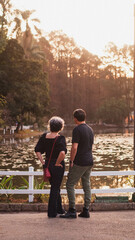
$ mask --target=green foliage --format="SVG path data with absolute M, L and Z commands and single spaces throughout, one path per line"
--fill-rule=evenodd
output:
M 7 42 L 8 30 L 11 23 L 10 19 L 9 21 L 11 14 L 12 16 L 12 7 L 11 0 L 1 0 L 0 3 L 0 53 L 5 49 Z
M 44 181 L 40 182 L 39 181 L 34 179 L 34 189 L 40 189 L 40 190 L 44 189 L 45 186 L 49 184 L 45 182 Z M 45 196 L 44 194 L 35 194 L 34 197 L 35 200 L 39 202 L 43 202 L 48 200 L 48 195 Z M 18 189 L 28 189 L 29 187 L 29 182 L 25 179 L 27 178 L 22 177 L 23 182 L 24 180 L 25 185 L 22 186 Z
M 8 177 L 7 179 L 6 175 L 0 182 L 0 189 L 9 189 L 7 190 L 11 189 L 14 190 L 15 188 L 13 185 L 13 180 L 12 182 L 13 176 Z M 4 194 L 3 195 L 7 195 L 6 196 L 8 202 L 11 198 L 13 194 Z M 1 197 L 2 195 L 2 194 L 0 194 Z
M 98 115 L 98 118 L 102 119 L 105 123 L 109 123 L 122 124 L 124 119 L 128 116 L 129 112 L 129 109 L 126 103 L 123 99 L 119 99 L 111 98 L 111 99 L 106 101 L 99 107 L 97 115 Z
M 133 193 L 132 196 L 132 201 L 135 202 L 135 193 Z
M 2 116 L 3 114 L 4 109 L 7 103 L 6 98 L 2 95 L 0 95 L 0 126 L 4 125 L 4 121 Z
M 24 58 L 24 52 L 21 46 L 17 42 L 15 39 L 9 40 L 5 50 L 0 55 L 0 63 L 1 61 L 0 70 L 0 93 L 6 97 L 7 104 L 7 108 L 10 113 L 10 116 L 15 123 L 17 121 L 22 123 L 26 121 L 26 116 L 28 113 L 34 115 L 35 119 L 39 119 L 44 116 L 47 112 L 48 102 L 49 98 L 48 91 L 47 75 L 42 71 L 42 65 L 38 62 L 34 60 L 29 60 Z
M 23 182 L 26 184 L 22 186 L 18 189 L 28 189 L 29 187 L 29 182 L 25 179 L 27 178 L 21 177 L 23 181 Z
M 15 25 L 12 32 L 16 35 L 16 38 L 19 42 L 23 48 L 25 53 L 25 57 L 28 58 L 44 59 L 43 53 L 41 53 L 41 51 L 37 49 L 37 45 L 34 44 L 35 40 L 33 36 L 33 31 L 30 30 L 32 25 L 32 30 L 34 30 L 35 33 L 36 31 L 36 36 L 41 36 L 41 31 L 35 24 L 40 23 L 40 20 L 32 17 L 31 15 L 36 11 L 34 10 L 27 10 L 23 11 L 16 9 L 14 12 L 15 16 L 14 21 Z M 24 26 L 25 24 L 25 32 L 23 28 L 22 30 L 22 25 Z M 31 21 L 31 24 L 30 23 Z
M 2 95 L 0 95 L 0 109 L 4 107 L 5 106 L 7 102 L 5 97 Z
M 0 125 L 11 124 L 17 121 L 18 125 L 24 123 L 32 124 L 36 121 L 39 123 L 43 121 L 43 117 L 50 112 L 62 116 L 69 121 L 72 119 L 72 113 L 75 108 L 84 108 L 87 113 L 87 119 L 90 121 L 95 119 L 94 117 L 100 118 L 109 123 L 120 123 L 128 112 L 133 110 L 133 79 L 130 77 L 133 70 L 133 65 L 134 47 L 126 45 L 121 48 L 117 47 L 114 43 L 110 42 L 107 46 L 105 55 L 101 58 L 91 53 L 85 49 L 77 46 L 74 40 L 61 31 L 54 31 L 48 34 L 47 39 L 43 37 L 40 29 L 38 28 L 39 20 L 32 18 L 34 10 L 28 10 L 22 11 L 17 9 L 13 12 L 11 4 L 11 0 L 0 0 L 0 8 L 1 6 L 0 16 L 0 94 L 6 97 L 7 103 L 4 110 L 0 114 Z M 112 98 L 117 99 L 124 99 L 124 104 L 120 103 L 120 107 L 116 107 L 117 103 L 111 103 Z M 103 109 L 103 105 L 109 102 L 116 111 L 111 111 Z M 16 37 L 20 46 L 15 39 L 8 40 L 9 32 L 12 26 L 12 36 Z M 25 30 L 22 30 L 22 23 L 25 23 Z M 50 90 L 50 104 L 48 111 L 49 97 Z M 42 38 L 34 39 L 34 35 Z M 99 115 L 95 115 L 99 108 Z M 108 113 L 112 116 L 109 119 Z M 111 106 L 106 105 L 108 109 Z M 48 83 L 47 80 L 47 75 L 48 74 Z
M 6 32 L 3 31 L 3 34 L 1 30 L 0 29 L 0 54 L 5 48 L 7 43 L 7 39 Z
M 13 179 L 13 176 L 8 177 L 8 179 L 6 176 L 1 180 L 0 185 L 0 189 L 11 189 L 12 184 L 11 180 Z M 7 183 L 9 183 L 8 187 L 7 184 Z
M 11 176 L 7 178 L 6 175 L 0 182 L 0 189 L 9 189 L 7 190 L 11 189 L 14 190 L 15 188 L 14 184 L 13 186 L 13 181 L 12 181 L 14 176 Z M 40 194 L 36 194 L 34 195 L 35 201 L 41 202 L 45 202 L 49 200 L 48 199 L 49 195 Z M 45 186 L 48 186 L 48 183 L 46 183 L 43 181 L 39 182 L 39 181 L 34 179 L 34 189 L 44 189 Z M 27 179 L 23 177 L 21 177 L 24 183 L 25 184 L 17 188 L 20 189 L 28 189 L 29 187 L 29 183 Z M 6 195 L 7 200 L 8 202 L 11 198 L 13 194 L 0 194 L 0 198 L 2 195 Z
M 49 199 L 47 198 L 50 196 L 46 195 L 46 196 L 43 194 L 35 194 L 34 196 L 35 200 L 39 202 L 43 202 Z M 39 190 L 44 189 L 45 185 L 49 185 L 43 181 L 40 183 L 36 180 L 35 180 L 34 184 L 34 188 L 37 189 L 41 189 Z
M 44 186 L 49 184 L 45 183 L 47 182 L 42 181 L 41 184 L 38 180 L 34 180 L 34 189 L 44 189 Z M 27 179 L 23 177 L 21 177 L 23 181 L 23 182 L 26 184 L 22 187 L 27 188 L 25 187 L 29 188 L 29 183 Z

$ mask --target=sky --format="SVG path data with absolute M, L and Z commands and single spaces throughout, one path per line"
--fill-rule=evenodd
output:
M 32 15 L 40 20 L 40 26 L 44 33 L 48 33 L 55 30 L 63 30 L 69 37 L 73 37 L 77 45 L 85 48 L 92 53 L 99 55 L 103 55 L 104 49 L 108 42 L 114 42 L 118 47 L 122 47 L 125 44 L 133 45 L 134 29 L 133 2 L 135 3 L 135 0 L 13 0 L 11 1 L 15 8 L 22 10 L 36 10 L 36 12 Z

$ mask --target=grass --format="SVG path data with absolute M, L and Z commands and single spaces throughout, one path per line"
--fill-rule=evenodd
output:
M 18 138 L 24 138 L 28 137 L 41 135 L 41 132 L 36 130 L 26 129 L 28 130 L 21 130 L 17 133 L 15 133 L 15 137 Z
M 10 134 L 9 131 L 7 132 L 6 133 L 4 136 L 2 132 L 0 136 L 0 141 L 2 141 L 4 137 L 5 138 L 11 138 L 12 135 L 13 137 L 21 139 L 30 137 L 34 136 L 38 136 L 42 134 L 42 132 L 37 130 L 27 129 L 28 130 L 24 129 L 26 130 L 21 130 L 17 133 L 15 132 L 14 134 Z

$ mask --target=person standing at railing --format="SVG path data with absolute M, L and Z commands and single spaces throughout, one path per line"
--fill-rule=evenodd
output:
M 53 117 L 48 121 L 49 132 L 43 134 L 40 138 L 35 148 L 35 151 L 38 158 L 41 162 L 43 166 L 43 167 L 47 167 L 50 154 L 55 140 L 55 143 L 52 154 L 51 160 L 49 164 L 49 170 L 51 174 L 50 183 L 51 187 L 49 200 L 48 207 L 48 217 L 53 218 L 57 216 L 57 214 L 64 214 L 65 212 L 62 206 L 60 192 L 60 188 L 62 180 L 64 175 L 65 165 L 64 161 L 65 155 L 67 151 L 66 146 L 66 142 L 65 137 L 59 134 L 63 129 L 64 127 L 64 121 L 62 118 L 58 117 Z M 45 162 L 42 155 L 43 154 L 44 154 L 45 152 Z
M 84 191 L 84 206 L 83 211 L 77 216 L 81 217 L 89 218 L 90 216 L 89 212 L 89 208 L 91 196 L 90 179 L 90 175 L 93 164 L 92 147 L 94 139 L 94 136 L 92 128 L 87 125 L 85 121 L 86 115 L 85 111 L 81 109 L 78 109 L 73 112 L 74 120 L 77 126 L 73 129 L 72 140 L 72 145 L 70 157 L 70 165 L 67 183 L 66 184 L 69 201 L 69 208 L 68 212 L 63 215 L 59 217 L 66 218 L 75 218 L 77 217 L 75 206 L 75 190 L 74 188 L 77 183 L 81 178 L 82 182 L 82 186 Z

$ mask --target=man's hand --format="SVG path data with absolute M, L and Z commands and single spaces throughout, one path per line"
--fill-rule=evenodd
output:
M 72 168 L 74 164 L 75 163 L 73 163 L 77 152 L 78 144 L 79 143 L 72 143 L 71 151 L 70 156 L 70 167 Z
M 73 161 L 70 161 L 70 167 L 72 168 L 74 164 L 73 165 Z

